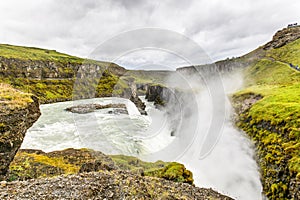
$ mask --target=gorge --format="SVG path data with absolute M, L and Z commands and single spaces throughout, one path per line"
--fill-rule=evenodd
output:
M 39 116 L 38 121 L 28 130 L 21 149 L 38 149 L 47 153 L 68 148 L 88 148 L 108 154 L 123 154 L 154 162 L 159 159 L 170 162 L 177 161 L 184 164 L 187 169 L 192 171 L 195 185 L 201 187 L 209 187 L 235 199 L 261 199 L 265 196 L 270 199 L 296 199 L 300 197 L 299 191 L 299 162 L 299 86 L 300 78 L 299 71 L 290 67 L 288 63 L 299 64 L 300 27 L 284 28 L 276 34 L 271 42 L 241 57 L 229 59 L 211 64 L 178 68 L 176 71 L 131 71 L 112 63 L 87 60 L 48 50 L 7 45 L 0 45 L 0 68 L 1 92 L 10 87 L 8 93 L 1 93 L 0 101 L 3 112 L 0 117 L 1 143 L 1 179 L 5 179 L 9 164 L 22 143 L 25 132 Z M 64 111 L 68 107 L 83 104 L 125 104 L 128 114 L 114 113 L 111 107 L 84 114 L 71 113 Z M 121 172 L 105 172 L 106 168 L 101 174 L 87 174 L 72 175 L 72 180 L 91 179 L 95 176 L 118 178 L 124 176 L 131 180 L 150 181 L 157 180 L 136 175 L 125 175 Z M 20 108 L 13 99 L 26 99 Z M 49 182 L 65 182 L 65 178 L 57 177 Z M 4 183 L 0 188 L 1 193 L 10 192 Z M 199 190 L 185 185 L 178 185 L 181 189 L 187 187 L 190 191 Z M 40 118 L 37 100 L 36 95 L 42 104 Z M 43 179 L 30 183 L 44 184 Z M 103 164 L 98 166 L 94 163 L 92 168 L 100 169 Z M 21 183 L 15 182 L 14 185 L 27 185 L 27 182 Z M 201 76 L 196 76 L 195 72 L 206 78 L 205 83 Z M 212 192 L 213 196 L 227 199 Z M 145 110 L 148 115 L 141 115 Z M 7 154 L 10 159 L 3 159 Z M 16 122 L 20 126 L 12 126 Z M 19 111 L 15 116 L 14 110 Z M 13 138 L 18 140 L 7 140 Z

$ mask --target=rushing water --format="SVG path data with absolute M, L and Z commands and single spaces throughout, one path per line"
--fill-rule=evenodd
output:
M 60 150 L 71 147 L 76 148 L 87 147 L 95 150 L 99 150 L 107 154 L 124 154 L 142 157 L 148 159 L 144 155 L 159 151 L 173 142 L 178 138 L 171 136 L 171 129 L 165 113 L 154 108 L 153 103 L 146 102 L 147 108 L 148 116 L 141 116 L 132 102 L 126 99 L 111 97 L 113 98 L 101 98 L 41 105 L 40 107 L 42 114 L 38 121 L 28 130 L 21 148 L 40 149 L 47 152 L 55 150 Z M 202 138 L 200 132 L 186 151 L 176 160 L 185 164 L 187 168 L 193 172 L 196 185 L 202 187 L 210 187 L 220 192 L 238 199 L 261 199 L 261 185 L 258 170 L 254 158 L 254 153 L 250 142 L 241 132 L 234 128 L 230 120 L 226 120 L 222 130 L 222 133 L 216 145 L 211 153 L 203 158 L 199 159 L 200 145 Z M 115 103 L 125 103 L 129 114 L 110 114 L 107 112 L 113 108 L 99 110 L 86 114 L 75 114 L 63 110 L 67 107 L 82 103 L 98 103 L 102 104 Z M 202 96 L 202 100 L 203 112 L 198 112 L 205 120 L 209 114 L 205 102 L 206 98 Z M 159 159 L 170 160 L 164 155 L 160 156 L 156 154 L 155 159 Z M 227 101 L 227 109 L 231 109 L 230 105 Z M 204 130 L 206 122 L 202 122 Z

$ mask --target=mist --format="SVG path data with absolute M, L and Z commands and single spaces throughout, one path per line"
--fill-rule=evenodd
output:
M 173 91 L 166 108 L 166 126 L 170 127 L 173 137 L 165 148 L 146 156 L 146 160 L 155 160 L 160 159 L 168 161 L 177 161 L 182 163 L 193 173 L 196 186 L 210 188 L 237 199 L 247 200 L 257 199 L 261 199 L 262 186 L 260 180 L 259 170 L 255 160 L 255 152 L 252 144 L 245 134 L 234 126 L 232 119 L 233 110 L 230 102 L 227 96 L 242 88 L 243 82 L 243 77 L 241 72 L 237 71 L 229 73 L 211 73 L 199 71 L 196 73 L 176 72 L 168 80 L 166 84 Z

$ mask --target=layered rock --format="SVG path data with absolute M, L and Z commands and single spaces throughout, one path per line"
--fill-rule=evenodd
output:
M 61 60 L 54 61 L 49 59 L 41 60 L 22 59 L 16 58 L 8 58 L 0 56 L 0 76 L 6 77 L 23 78 L 43 80 L 44 79 L 71 79 L 76 77 L 79 78 L 85 78 L 87 75 L 95 77 L 99 77 L 105 69 L 117 76 L 123 75 L 126 71 L 125 69 L 113 63 L 103 62 L 94 61 L 93 63 L 89 63 L 92 61 L 81 59 L 71 59 L 68 61 Z
M 38 119 L 40 115 L 38 99 L 34 96 L 30 94 L 24 93 L 14 89 L 8 85 L 0 84 L 0 148 L 0 179 L 4 179 L 7 173 L 9 165 L 21 145 L 26 132 L 28 128 L 32 126 L 34 122 Z

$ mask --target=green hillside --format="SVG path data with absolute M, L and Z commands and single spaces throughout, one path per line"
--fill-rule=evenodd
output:
M 31 60 L 46 61 L 50 61 L 66 63 L 70 62 L 71 63 L 82 63 L 84 59 L 62 53 L 60 53 L 55 50 L 50 50 L 32 47 L 27 47 L 10 45 L 6 44 L 0 44 L 0 56 L 3 57 L 8 58 L 12 58 L 24 60 Z
M 58 51 L 31 47 L 16 46 L 4 44 L 0 44 L 0 82 L 12 85 L 12 86 L 25 92 L 32 93 L 39 97 L 41 103 L 45 103 L 70 100 L 74 97 L 74 92 L 76 92 L 76 98 L 84 98 L 89 97 L 87 93 L 92 91 L 94 96 L 92 97 L 101 97 L 113 95 L 113 92 L 118 95 L 122 94 L 127 87 L 121 80 L 119 82 L 119 76 L 127 70 L 113 63 L 104 62 L 81 58 L 57 52 Z M 85 64 L 85 69 L 84 73 L 95 75 L 98 78 L 86 78 L 76 79 L 79 67 Z M 77 89 L 82 91 L 74 91 L 74 85 L 76 84 Z
M 298 198 L 300 181 L 300 72 L 293 68 L 288 64 L 300 65 L 300 38 L 280 48 L 272 49 L 266 51 L 264 56 L 245 70 L 245 89 L 233 95 L 236 105 L 240 110 L 242 105 L 236 102 L 251 100 L 258 101 L 252 106 L 239 114 L 240 119 L 237 125 L 244 130 L 254 140 L 257 147 L 263 182 L 264 190 L 267 196 L 271 199 L 283 199 Z M 253 97 L 263 97 L 256 99 Z

